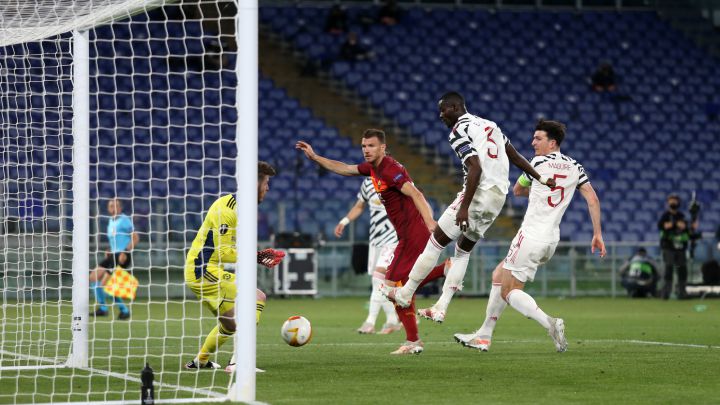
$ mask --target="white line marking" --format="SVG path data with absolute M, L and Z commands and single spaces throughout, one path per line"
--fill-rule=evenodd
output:
M 22 366 L 0 367 L 2 370 L 21 369 L 65 368 L 64 365 L 58 364 L 58 360 L 54 359 L 37 356 L 5 351 L 0 349 L 0 354 L 12 356 L 21 359 L 37 361 L 54 364 L 49 365 L 27 366 Z M 195 388 L 161 382 L 157 380 L 156 386 L 168 388 L 179 391 L 184 391 L 194 393 L 200 393 L 212 398 L 227 398 L 227 395 L 205 389 Z M 141 379 L 124 374 L 102 370 L 90 367 L 86 368 L 78 368 L 80 370 L 118 378 L 129 381 L 141 383 Z

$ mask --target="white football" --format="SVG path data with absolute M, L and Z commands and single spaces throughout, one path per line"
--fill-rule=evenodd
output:
M 287 344 L 296 347 L 302 346 L 310 342 L 312 335 L 312 330 L 311 323 L 305 318 L 301 316 L 292 316 L 286 320 L 282 326 L 281 331 L 281 335 Z

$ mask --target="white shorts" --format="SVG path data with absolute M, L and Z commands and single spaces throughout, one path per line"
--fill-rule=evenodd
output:
M 522 229 L 520 229 L 513 240 L 507 255 L 504 261 L 503 268 L 511 271 L 513 276 L 521 282 L 525 283 L 529 281 L 533 281 L 538 267 L 546 263 L 553 255 L 558 242 L 545 242 L 527 237 L 523 233 Z
M 452 240 L 457 240 L 461 233 L 470 240 L 477 241 L 484 237 L 485 233 L 500 213 L 505 203 L 506 198 L 506 194 L 501 191 L 496 186 L 488 190 L 477 190 L 468 210 L 469 218 L 468 229 L 463 233 L 460 228 L 456 223 L 457 212 L 464 198 L 464 193 L 459 193 L 455 200 L 444 212 L 438 221 L 438 225 L 447 236 Z
M 367 271 L 369 275 L 372 275 L 377 267 L 379 267 L 387 269 L 390 265 L 393 258 L 393 254 L 397 244 L 386 244 L 388 245 L 378 246 L 369 245 L 368 262 Z

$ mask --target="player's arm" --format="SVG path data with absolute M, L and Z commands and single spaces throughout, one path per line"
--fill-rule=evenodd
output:
M 401 186 L 400 191 L 405 195 L 411 198 L 415 206 L 421 215 L 426 225 L 431 233 L 435 230 L 437 224 L 433 218 L 432 211 L 429 204 L 422 193 L 414 185 L 414 184 L 408 181 Z
M 336 226 L 334 233 L 337 238 L 341 237 L 343 233 L 344 229 L 348 224 L 356 219 L 361 215 L 365 207 L 365 203 L 362 199 L 358 199 L 352 208 L 348 212 L 345 217 L 340 220 Z
M 586 201 L 591 218 L 593 227 L 593 236 L 591 244 L 591 250 L 594 254 L 596 248 L 600 251 L 600 256 L 603 257 L 606 255 L 606 250 L 602 235 L 601 224 L 601 217 L 600 202 L 595 191 L 589 182 L 586 182 L 579 187 L 579 191 Z
M 214 212 L 211 207 L 195 237 L 187 254 L 186 259 L 186 263 L 193 263 L 202 250 L 211 249 L 209 246 L 205 246 L 208 233 L 212 231 L 214 224 L 211 213 Z M 213 251 L 207 250 L 203 256 L 209 258 Z
M 479 159 L 477 155 L 467 156 L 464 163 L 468 170 L 465 186 L 465 196 L 463 199 L 456 215 L 456 223 L 464 232 L 467 228 L 469 219 L 469 206 L 479 185 L 482 172 L 482 170 Z
M 554 187 L 556 185 L 554 180 L 546 177 L 542 177 L 535 169 L 526 158 L 519 153 L 514 147 L 510 141 L 508 140 L 505 145 L 505 149 L 509 160 L 517 167 L 537 180 L 542 184 L 550 187 Z
M 315 162 L 326 170 L 345 176 L 358 176 L 362 174 L 358 170 L 357 165 L 349 165 L 343 162 L 338 161 L 326 158 L 316 154 L 310 144 L 299 140 L 296 144 L 296 149 L 303 151 L 307 158 Z
M 531 180 L 526 177 L 528 176 L 524 173 L 519 176 L 519 177 L 513 187 L 513 195 L 521 197 L 528 197 L 530 192 Z

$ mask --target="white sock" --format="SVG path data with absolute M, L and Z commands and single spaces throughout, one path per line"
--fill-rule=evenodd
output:
M 420 284 L 432 270 L 437 263 L 438 259 L 444 248 L 435 240 L 433 235 L 431 235 L 423 252 L 418 256 L 408 277 L 408 282 L 401 288 L 401 294 L 406 297 L 412 297 Z
M 437 309 L 445 312 L 456 291 L 462 290 L 462 284 L 467 268 L 469 261 L 470 253 L 463 250 L 456 245 L 455 254 L 451 260 L 451 265 L 446 275 L 442 290 L 442 294 L 434 306 Z
M 372 285 L 372 290 L 370 298 L 369 311 L 368 315 L 365 321 L 367 323 L 375 324 L 380 310 L 382 307 L 382 302 L 387 301 L 382 295 L 379 290 L 382 281 L 375 277 L 371 277 Z
M 496 323 L 502 313 L 508 304 L 502 299 L 501 292 L 501 284 L 497 284 L 493 283 L 488 300 L 486 311 L 486 317 L 484 322 L 480 329 L 476 333 L 479 338 L 491 340 Z
M 524 316 L 535 320 L 539 323 L 546 329 L 550 328 L 549 316 L 538 307 L 535 301 L 530 295 L 519 289 L 515 289 L 508 293 L 507 298 L 509 304 Z
M 376 300 L 385 313 L 386 317 L 386 323 L 391 324 L 398 324 L 399 320 L 393 303 L 386 299 L 379 290 L 379 288 L 383 283 L 384 285 L 385 277 L 383 273 L 375 272 L 372 277 L 373 292 L 371 296 L 371 307 L 373 301 Z

